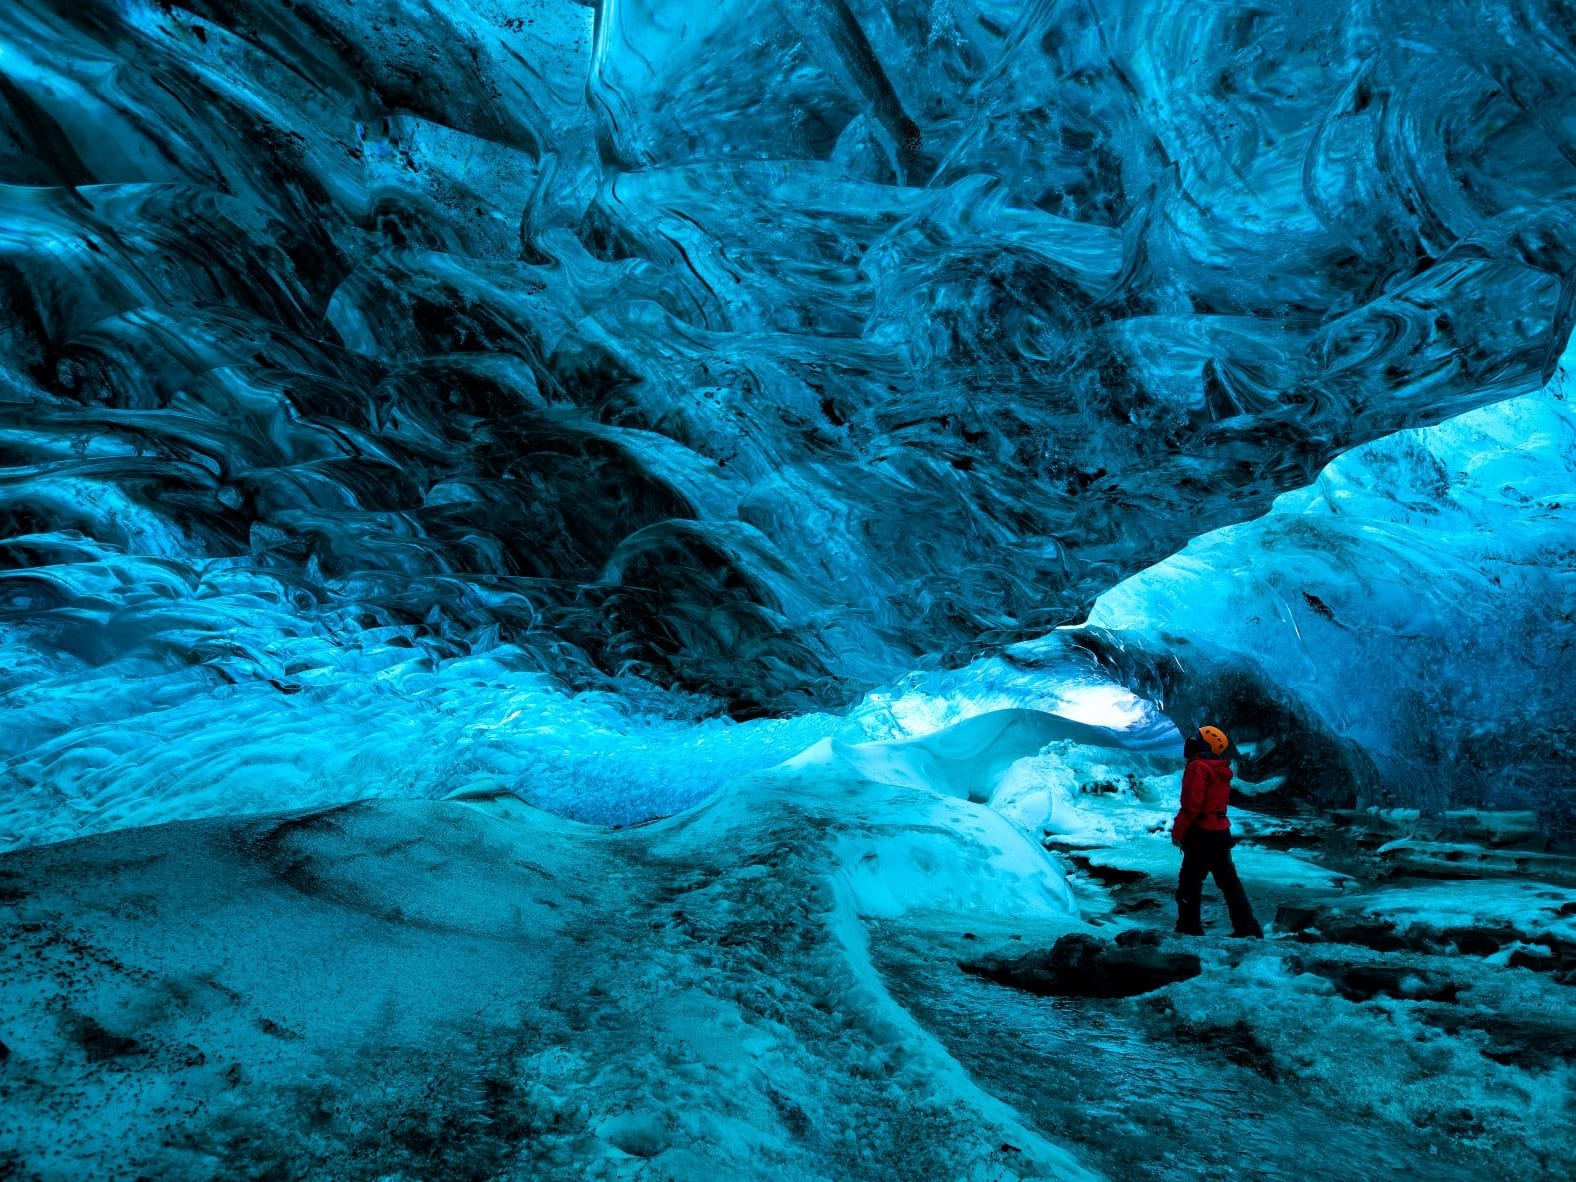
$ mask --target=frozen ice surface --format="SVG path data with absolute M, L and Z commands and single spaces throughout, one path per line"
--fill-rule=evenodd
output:
M 504 789 L 560 815 L 600 824 L 625 825 L 673 814 L 701 802 L 735 776 L 796 757 L 824 738 L 843 744 L 891 741 L 898 751 L 909 737 L 945 730 L 943 754 L 963 793 L 982 774 L 972 760 L 989 746 L 997 764 L 1032 754 L 1056 735 L 1093 736 L 1125 747 L 1175 751 L 1176 728 L 1151 706 L 1092 671 L 1073 669 L 1054 681 L 985 661 L 948 673 L 911 676 L 869 697 L 844 716 L 816 714 L 738 722 L 701 714 L 693 700 L 632 681 L 571 695 L 509 647 L 439 662 L 412 654 L 395 632 L 336 649 L 317 638 L 277 637 L 269 647 L 281 673 L 301 653 L 325 662 L 266 682 L 244 681 L 215 688 L 186 672 L 74 673 L 17 685 L 0 749 L 8 754 L 9 791 L 0 796 L 0 848 L 71 838 L 112 828 L 208 816 L 321 805 L 365 797 L 444 797 L 458 792 Z M 972 720 L 1017 721 L 1006 740 Z
M 185 677 L 81 678 L 68 696 L 48 681 L 15 690 L 8 791 L 0 801 L 0 845 L 14 846 L 175 819 L 322 805 L 368 796 L 440 798 L 456 792 L 504 788 L 564 816 L 607 824 L 625 824 L 674 813 L 701 801 L 733 776 L 778 762 L 833 731 L 866 737 L 859 723 L 817 715 L 736 725 L 722 719 L 680 722 L 632 708 L 630 697 L 611 693 L 569 695 L 541 673 L 522 669 L 507 650 L 440 663 L 412 659 L 406 649 L 384 647 L 353 663 L 336 653 L 336 665 L 295 674 L 286 693 L 268 682 L 195 689 Z M 32 726 L 58 728 L 48 740 L 32 744 L 22 737 Z
M 384 677 L 490 654 L 572 689 L 614 693 L 666 717 L 789 715 L 843 707 L 916 666 L 949 666 L 1080 617 L 1097 595 L 1209 529 L 1250 519 L 1353 445 L 1538 388 L 1570 334 L 1572 124 L 1553 115 L 1576 97 L 1556 4 L 1233 5 L 1136 0 L 1092 6 L 636 0 L 601 3 L 398 0 L 89 5 L 13 0 L 0 11 L 0 268 L 4 707 L 20 721 L 5 755 L 49 759 L 57 741 L 106 752 L 96 708 L 121 718 L 235 687 L 306 693 L 334 669 Z
M 669 732 L 657 723 L 811 717 L 887 693 L 901 734 L 937 729 L 969 694 L 891 691 L 916 666 L 938 683 L 1007 644 L 1078 619 L 1098 595 L 1212 528 L 1246 521 L 1358 444 L 1386 440 L 1292 497 L 1315 500 L 1208 552 L 1211 571 L 1268 548 L 1288 585 L 1243 593 L 1296 625 L 1216 638 L 1289 686 L 1317 670 L 1309 707 L 1372 752 L 1402 803 L 1535 804 L 1570 747 L 1561 701 L 1569 490 L 1547 486 L 1567 428 L 1515 401 L 1553 372 L 1570 326 L 1572 125 L 1542 114 L 1576 100 L 1557 9 L 1541 3 L 1236 8 L 1135 0 L 1086 9 L 808 3 L 501 4 L 494 1 L 84 6 L 17 0 L 0 13 L 7 86 L 0 105 L 0 429 L 0 692 L 4 846 L 171 818 L 503 785 L 571 816 L 622 823 L 671 812 L 822 737 L 881 738 L 879 721 Z M 1185 628 L 1212 593 L 1185 580 L 1130 612 L 1108 597 L 1098 616 L 1132 628 Z M 983 708 L 1044 708 L 1043 695 L 1005 662 L 971 688 Z M 1400 429 L 1495 403 L 1426 463 Z M 1376 587 L 1325 553 L 1332 545 L 1393 573 L 1370 621 L 1340 596 Z M 1324 692 L 1376 663 L 1396 670 L 1402 694 L 1374 703 Z M 1506 775 L 1498 735 L 1537 733 L 1540 749 Z M 1085 721 L 1127 707 L 1086 686 Z M 1459 685 L 1503 665 L 1489 701 Z M 1494 619 L 1459 628 L 1465 602 L 1494 605 Z M 1501 551 L 1459 546 L 1491 532 Z
M 7 1054 L 0 1160 L 69 1177 L 139 1171 L 165 1177 L 240 1176 L 280 1168 L 334 1175 L 427 1174 L 440 1152 L 442 1177 L 621 1176 L 635 1161 L 650 1161 L 657 1177 L 872 1177 L 904 1172 L 953 1177 L 1087 1177 L 1086 1170 L 964 1074 L 886 993 L 865 956 L 862 916 L 896 917 L 917 908 L 1057 928 L 1077 924 L 1052 857 L 981 805 L 837 774 L 783 769 L 740 780 L 702 809 L 653 825 L 615 833 L 554 818 L 501 795 L 446 802 L 364 802 L 285 816 L 166 825 L 21 852 L 3 863 L 7 924 L 0 1004 Z
M 1297 931 L 1251 947 L 1211 938 L 1172 946 L 1202 956 L 1204 975 L 1123 1000 L 1041 998 L 964 974 L 958 963 L 1046 948 L 1069 932 L 1104 938 L 1164 931 L 1176 866 L 1154 756 L 1060 740 L 1007 767 L 995 790 L 1058 759 L 1077 840 L 1054 855 L 992 808 L 927 784 L 878 782 L 828 753 L 745 776 L 681 816 L 616 831 L 557 818 L 498 791 L 442 801 L 370 800 L 288 814 L 174 823 L 22 850 L 0 858 L 0 1161 L 28 1176 L 250 1176 L 279 1170 L 348 1177 L 1060 1178 L 1255 1174 L 1285 1180 L 1334 1171 L 1344 1176 L 1562 1177 L 1576 1129 L 1569 1103 L 1576 1029 L 1558 972 L 1576 966 L 1576 888 L 1521 880 L 1422 883 L 1353 878 L 1325 866 L 1320 825 L 1244 815 L 1238 861 L 1256 907 Z M 973 730 L 1012 748 L 1013 729 L 986 715 Z M 1494 951 L 1460 932 L 1499 933 Z
M 0 1176 L 661 1178 L 1568 1177 L 1573 1156 L 1570 859 L 1539 844 L 1570 821 L 1573 426 L 1559 363 L 1576 314 L 1576 76 L 1558 3 L 1229 4 L 602 0 L 185 0 L 180 4 L 9 0 L 0 25 L 0 849 Z M 1284 923 L 1265 946 L 1200 945 L 1203 975 L 1136 998 L 1047 1000 L 964 974 L 959 962 L 1050 947 L 1057 938 L 1163 934 L 1177 855 L 1166 842 L 1179 733 L 1203 698 L 1266 708 L 1243 736 L 1256 801 L 1238 857 L 1255 904 Z M 1081 618 L 1098 599 L 1091 630 L 1156 676 L 1115 685 L 1096 645 L 1011 646 Z M 1417 812 L 1298 814 L 1295 799 L 1358 799 Z
M 1199 537 L 1176 555 L 1101 595 L 1087 624 L 1174 661 L 1198 684 L 1177 696 L 1195 710 L 1211 697 L 1230 698 L 1230 677 L 1246 674 L 1270 697 L 1284 698 L 1376 769 L 1368 799 L 1438 812 L 1464 807 L 1536 811 L 1543 828 L 1576 832 L 1576 746 L 1576 649 L 1576 355 L 1569 355 L 1546 391 L 1368 444 L 1334 461 L 1309 488 L 1285 493 L 1263 519 Z M 1239 734 L 1246 741 L 1253 725 L 1274 743 L 1269 721 L 1248 719 Z

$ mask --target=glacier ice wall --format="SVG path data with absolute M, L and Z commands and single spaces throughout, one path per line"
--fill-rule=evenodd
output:
M 868 0 L 561 3 L 221 0 L 12 3 L 0 9 L 0 601 L 6 705 L 26 707 L 0 747 L 10 767 L 47 745 L 101 769 L 138 759 L 158 713 L 170 753 L 215 703 L 276 696 L 335 701 L 370 736 L 416 682 L 474 662 L 662 713 L 783 714 L 831 705 L 924 659 L 952 660 L 1077 619 L 1098 593 L 1211 528 L 1248 519 L 1353 444 L 1537 388 L 1569 334 L 1573 308 L 1576 64 L 1563 4 L 883 4 Z
M 1367 444 L 1330 464 L 1311 487 L 1282 495 L 1264 518 L 1198 538 L 1181 552 L 1103 594 L 1090 614 L 1087 643 L 1130 668 L 1148 668 L 1140 653 L 1163 669 L 1175 712 L 1187 716 L 1209 702 L 1246 738 L 1264 738 L 1249 766 L 1290 775 L 1293 791 L 1327 792 L 1356 784 L 1368 801 L 1438 810 L 1458 808 L 1534 809 L 1548 830 L 1576 835 L 1576 514 L 1576 360 L 1573 352 L 1545 391 Z M 1287 744 L 1299 723 L 1312 733 Z

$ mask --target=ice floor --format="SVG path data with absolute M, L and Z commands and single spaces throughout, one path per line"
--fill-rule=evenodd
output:
M 1178 858 L 1162 834 L 1177 779 L 1169 755 L 1122 748 L 1120 736 L 1022 710 L 987 714 L 923 739 L 862 745 L 827 739 L 786 764 L 738 777 L 707 803 L 666 820 L 613 831 L 554 817 L 497 791 L 448 800 L 369 800 L 287 814 L 180 822 L 11 852 L 0 861 L 0 1175 L 9 1177 L 662 1178 L 1567 1178 L 1576 1139 L 1572 1060 L 1576 1060 L 1576 864 L 1543 851 L 1511 818 L 1459 817 L 1428 825 L 1408 815 L 1243 816 L 1239 866 L 1272 938 L 1252 945 L 1224 939 L 1221 914 L 1202 941 L 1170 937 L 1169 893 Z M 1171 964 L 1199 958 L 1193 974 L 1130 997 L 1080 997 L 1076 975 L 1038 994 L 980 973 L 981 963 L 1037 956 L 1078 932 Z

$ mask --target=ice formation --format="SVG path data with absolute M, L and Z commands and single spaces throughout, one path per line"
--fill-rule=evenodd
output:
M 1576 868 L 1576 712 L 1576 424 L 1568 342 L 1576 315 L 1576 21 L 1561 0 L 1358 3 L 1007 0 L 7 0 L 0 27 L 0 1177 L 695 1178 L 1566 1177 L 1576 1145 Z M 1240 738 L 1237 862 L 1273 939 L 1252 948 L 1169 936 L 1179 733 L 1211 716 Z
M 1310 487 L 1285 494 L 1256 522 L 1211 533 L 1102 596 L 1089 617 L 1089 642 L 1153 678 L 1157 662 L 1182 713 L 1236 698 L 1241 701 L 1238 735 L 1266 738 L 1257 760 L 1261 775 L 1299 773 L 1298 757 L 1331 749 L 1284 725 L 1289 717 L 1336 737 L 1352 778 L 1319 770 L 1325 792 L 1356 783 L 1367 801 L 1430 810 L 1470 809 L 1535 810 L 1545 830 L 1576 834 L 1576 427 L 1576 376 L 1563 366 L 1546 391 L 1371 443 L 1334 461 Z
M 1098 593 L 1210 528 L 1249 518 L 1352 444 L 1538 387 L 1569 333 L 1571 127 L 1555 115 L 1576 86 L 1554 9 L 1538 4 L 1300 8 L 1134 2 L 1100 7 L 624 2 L 597 5 L 469 3 L 69 5 L 20 0 L 0 15 L 6 61 L 3 226 L 9 620 L 25 683 L 69 689 L 109 669 L 173 696 L 271 679 L 286 693 L 308 674 L 397 654 L 426 665 L 515 645 L 508 659 L 580 687 L 635 677 L 694 693 L 740 716 L 842 704 L 928 655 L 951 659 L 1077 619 Z M 62 707 L 48 736 L 85 721 Z

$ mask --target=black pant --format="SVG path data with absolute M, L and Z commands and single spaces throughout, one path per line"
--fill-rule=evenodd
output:
M 1213 831 L 1194 828 L 1183 837 L 1183 860 L 1176 895 L 1178 910 L 1176 929 L 1180 933 L 1202 935 L 1201 912 L 1203 883 L 1211 873 L 1225 898 L 1235 934 L 1263 934 L 1254 916 L 1231 856 L 1231 833 L 1226 830 Z

